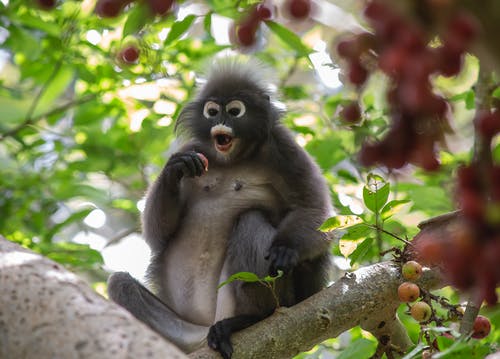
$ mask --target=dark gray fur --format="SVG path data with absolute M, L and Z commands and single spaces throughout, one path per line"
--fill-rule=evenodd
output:
M 148 275 L 151 292 L 126 273 L 115 273 L 109 280 L 109 296 L 154 329 L 187 351 L 192 351 L 201 345 L 208 333 L 208 344 L 228 359 L 232 353 L 230 338 L 232 332 L 242 329 L 271 314 L 276 307 L 276 301 L 270 290 L 257 283 L 234 282 L 217 290 L 217 285 L 233 273 L 244 271 L 253 272 L 262 277 L 282 269 L 286 274 L 276 282 L 276 291 L 281 305 L 290 306 L 321 290 L 327 284 L 329 262 L 329 238 L 317 229 L 330 214 L 331 206 L 328 187 L 318 167 L 310 157 L 295 141 L 291 133 L 280 122 L 281 113 L 270 101 L 270 93 L 263 82 L 255 78 L 255 65 L 229 60 L 216 65 L 198 95 L 181 113 L 176 128 L 183 145 L 169 160 L 148 193 L 143 218 L 143 236 L 153 251 Z M 208 119 L 203 116 L 203 106 L 208 99 L 224 105 L 237 98 L 246 105 L 246 113 L 239 119 L 222 110 L 216 117 Z M 234 148 L 227 154 L 217 153 L 210 129 L 219 124 L 230 127 L 234 134 Z M 209 169 L 205 172 L 196 152 L 205 154 L 209 162 Z

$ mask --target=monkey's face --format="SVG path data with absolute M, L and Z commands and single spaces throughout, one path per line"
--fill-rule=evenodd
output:
M 178 120 L 178 127 L 187 131 L 191 138 L 203 144 L 208 156 L 223 163 L 234 162 L 245 158 L 250 155 L 267 140 L 271 129 L 278 116 L 277 111 L 272 105 L 267 95 L 254 90 L 238 90 L 234 92 L 228 92 L 226 87 L 226 91 L 213 90 L 203 94 L 196 100 L 188 105 L 182 112 Z

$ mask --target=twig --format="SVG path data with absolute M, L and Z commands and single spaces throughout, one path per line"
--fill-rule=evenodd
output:
M 412 245 L 412 243 L 411 242 L 396 235 L 376 225 L 372 225 L 368 224 L 366 225 L 371 228 L 386 234 L 406 244 L 407 245 Z

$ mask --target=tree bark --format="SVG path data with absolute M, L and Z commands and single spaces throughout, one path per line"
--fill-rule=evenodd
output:
M 6 240 L 0 236 L 0 359 L 40 359 L 107 358 L 186 358 L 185 354 L 136 319 L 124 309 L 102 297 L 91 289 L 85 282 L 56 263 Z
M 59 265 L 0 237 L 0 345 L 0 359 L 15 358 L 65 358 L 187 358 L 184 354 L 117 305 L 103 298 L 92 290 L 86 283 Z M 390 261 L 362 268 L 346 275 L 328 288 L 291 308 L 280 308 L 269 318 L 233 336 L 234 352 L 233 358 L 289 358 L 298 353 L 306 350 L 326 339 L 334 337 L 357 325 L 371 332 L 380 340 L 405 350 L 412 344 L 395 313 L 398 306 L 397 287 L 403 281 L 397 267 Z M 428 289 L 440 286 L 440 279 L 436 272 L 427 269 L 418 284 Z M 217 353 L 206 347 L 190 354 L 190 358 L 221 358 Z

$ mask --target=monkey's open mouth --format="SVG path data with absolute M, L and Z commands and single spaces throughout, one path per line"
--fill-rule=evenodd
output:
M 222 152 L 226 152 L 231 148 L 233 139 L 231 135 L 225 134 L 216 134 L 214 137 L 216 149 Z
M 231 148 L 233 144 L 233 132 L 231 128 L 227 126 L 223 125 L 215 125 L 211 131 L 211 135 L 214 141 L 215 146 L 217 151 L 222 152 L 228 152 Z

